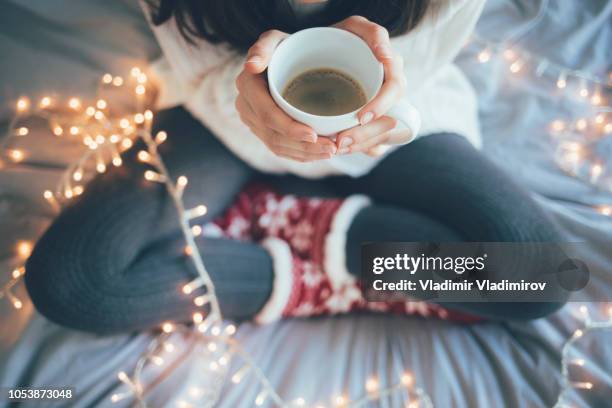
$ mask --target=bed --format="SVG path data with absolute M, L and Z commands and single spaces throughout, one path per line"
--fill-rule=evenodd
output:
M 483 43 L 471 42 L 457 60 L 477 88 L 485 153 L 531 190 L 544 207 L 558 220 L 568 241 L 587 242 L 587 257 L 603 272 L 592 277 L 598 284 L 588 303 L 570 303 L 551 317 L 528 323 L 460 325 L 442 321 L 375 315 L 288 321 L 264 327 L 240 324 L 236 335 L 286 401 L 302 398 L 309 403 L 330 404 L 332 395 L 362 396 L 366 380 L 375 375 L 381 385 L 393 383 L 407 369 L 413 374 L 416 385 L 426 391 L 436 407 L 552 407 L 557 401 L 562 377 L 560 360 L 563 343 L 583 325 L 584 309 L 594 321 L 612 319 L 603 300 L 612 299 L 612 218 L 600 209 L 612 203 L 612 193 L 596 188 L 561 171 L 554 161 L 555 141 L 549 134 L 549 124 L 556 119 L 572 120 L 590 113 L 572 97 L 561 97 L 554 86 L 556 76 L 547 71 L 540 78 L 523 72 L 512 77 L 502 57 L 481 64 L 477 57 Z M 0 120 L 8 124 L 12 103 L 21 94 L 36 96 L 52 91 L 62 95 L 93 95 L 96 81 L 103 72 L 126 72 L 133 64 L 157 58 L 160 52 L 135 0 L 92 2 L 7 0 L 0 7 L 0 48 L 3 54 L 0 69 Z M 44 406 L 132 406 L 135 402 L 129 397 L 112 404 L 111 395 L 126 391 L 116 373 L 132 370 L 138 356 L 147 346 L 155 334 L 147 333 L 101 337 L 73 331 L 52 324 L 36 313 L 28 300 L 22 283 L 13 291 L 24 304 L 18 311 L 5 299 L 0 299 L 0 387 L 73 385 L 77 395 L 69 404 L 48 402 Z M 612 3 L 605 1 L 563 2 L 490 0 L 478 25 L 478 37 L 487 41 L 508 43 L 559 64 L 606 78 L 612 67 Z M 41 123 L 33 123 L 30 136 L 19 140 L 31 155 L 23 165 L 0 164 L 0 271 L 2 284 L 19 261 L 18 242 L 35 240 L 53 218 L 41 192 L 55 183 L 65 166 L 79 156 L 81 146 L 56 140 Z M 260 389 L 255 382 L 246 380 L 236 385 L 206 369 L 206 361 L 188 335 L 175 334 L 177 347 L 171 364 L 146 371 L 146 383 L 156 385 L 146 392 L 149 406 L 205 406 L 213 397 L 193 388 L 194 383 L 220 389 L 219 407 L 252 407 Z M 612 329 L 589 332 L 576 345 L 576 353 L 587 363 L 570 371 L 572 378 L 594 384 L 591 390 L 572 389 L 565 395 L 572 406 L 612 407 Z M 397 407 L 408 401 L 403 392 L 366 406 Z M 608 165 L 612 165 L 612 149 L 608 148 Z M 231 361 L 229 373 L 240 368 Z

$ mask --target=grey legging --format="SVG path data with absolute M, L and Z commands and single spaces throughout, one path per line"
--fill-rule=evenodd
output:
M 348 233 L 347 256 L 350 271 L 358 274 L 360 243 L 366 241 L 558 241 L 559 237 L 552 222 L 526 192 L 458 135 L 436 134 L 418 140 L 395 151 L 367 175 L 359 178 L 335 177 L 312 181 L 289 176 L 266 176 L 249 167 L 231 153 L 204 127 L 181 108 L 158 113 L 155 127 L 168 131 L 169 137 L 160 150 L 172 175 L 188 175 L 190 182 L 185 198 L 188 207 L 205 202 L 209 210 L 205 220 L 210 220 L 223 213 L 246 183 L 256 178 L 265 178 L 283 192 L 321 196 L 344 196 L 357 193 L 367 194 L 376 204 L 358 213 Z M 166 320 L 188 321 L 196 308 L 190 298 L 181 293 L 180 287 L 197 274 L 183 252 L 184 242 L 178 228 L 175 210 L 162 185 L 143 181 L 143 165 L 135 160 L 136 147 L 124 154 L 124 166 L 111 169 L 93 180 L 82 195 L 61 213 L 37 244 L 27 264 L 26 285 L 36 308 L 52 321 L 77 329 L 104 333 L 151 328 Z M 262 306 L 270 295 L 274 273 L 270 256 L 257 244 L 199 237 L 198 244 L 217 289 L 224 315 L 238 320 L 251 318 Z M 452 306 L 463 311 L 495 319 L 534 318 L 543 316 L 557 309 L 561 302 L 523 304 L 522 305 L 469 303 Z

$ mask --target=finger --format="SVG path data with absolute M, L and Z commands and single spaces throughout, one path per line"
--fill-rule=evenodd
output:
M 319 155 L 319 154 L 329 156 L 326 158 L 331 158 L 335 154 L 337 150 L 335 143 L 326 138 L 322 137 L 315 143 L 306 142 L 293 140 L 293 139 L 281 136 L 282 139 L 279 141 L 279 145 L 296 150 L 302 151 L 308 154 L 312 154 Z
M 325 154 L 306 153 L 306 152 L 289 148 L 284 146 L 280 146 L 276 148 L 275 147 L 274 152 L 279 156 L 291 159 L 296 161 L 303 162 L 308 162 L 312 161 L 325 160 L 331 158 L 331 155 Z
M 398 55 L 393 58 L 383 63 L 385 78 L 380 90 L 375 97 L 362 108 L 358 114 L 359 119 L 361 124 L 366 124 L 371 121 L 382 116 L 391 109 L 403 95 L 406 85 L 406 81 L 403 69 L 403 59 Z
M 278 45 L 288 34 L 285 33 L 278 30 L 270 30 L 263 33 L 251 48 L 248 50 L 245 65 L 245 69 L 252 74 L 258 74 L 263 72 L 267 67 L 274 51 Z
M 282 134 L 296 138 L 296 140 L 315 142 L 318 139 L 316 133 L 308 126 L 294 120 L 286 114 L 283 110 L 279 108 L 271 97 L 267 88 L 266 81 L 259 75 L 246 80 L 252 81 L 252 86 L 247 85 L 250 92 L 245 93 L 245 99 L 257 117 L 257 121 L 261 122 L 262 126 L 268 127 Z
M 368 45 L 378 60 L 382 62 L 386 60 L 391 59 L 393 55 L 388 32 L 385 28 L 361 16 L 352 16 L 336 24 L 335 27 L 342 28 L 355 34 L 364 40 Z
M 346 154 L 350 152 L 365 151 L 371 147 L 381 143 L 376 140 L 380 140 L 379 136 L 395 128 L 397 122 L 395 119 L 388 116 L 384 116 L 366 125 L 361 126 L 357 126 L 341 133 L 340 134 L 337 139 L 338 147 L 338 154 Z
M 365 153 L 370 156 L 373 157 L 380 157 L 384 155 L 391 147 L 390 145 L 386 144 L 380 144 L 382 145 L 377 145 L 371 148 L 366 152 Z

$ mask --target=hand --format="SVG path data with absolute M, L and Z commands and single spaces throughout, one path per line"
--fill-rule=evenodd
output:
M 347 30 L 357 35 L 367 43 L 378 60 L 383 64 L 384 72 L 384 81 L 378 94 L 358 112 L 360 125 L 342 132 L 337 137 L 336 141 L 339 154 L 363 152 L 372 156 L 382 155 L 389 145 L 404 144 L 412 138 L 411 130 L 407 129 L 395 130 L 398 121 L 384 114 L 405 94 L 406 82 L 403 70 L 403 60 L 401 56 L 393 52 L 391 47 L 388 33 L 385 28 L 360 16 L 352 16 L 336 24 L 335 27 Z
M 310 127 L 294 120 L 278 107 L 270 95 L 266 78 L 263 74 L 276 47 L 287 34 L 276 30 L 271 30 L 262 34 L 254 45 L 249 50 L 244 68 L 235 83 L 239 93 L 236 103 L 236 107 L 241 119 L 259 139 L 264 142 L 269 149 L 278 156 L 302 162 L 306 162 L 331 158 L 337 149 L 335 143 L 324 137 L 319 138 Z

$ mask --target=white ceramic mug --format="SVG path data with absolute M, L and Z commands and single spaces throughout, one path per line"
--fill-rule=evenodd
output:
M 359 37 L 345 30 L 328 27 L 316 27 L 297 32 L 283 40 L 276 49 L 269 64 L 267 73 L 270 93 L 278 106 L 294 119 L 311 127 L 320 136 L 333 136 L 337 133 L 358 125 L 359 121 L 357 114 L 361 108 L 345 114 L 336 116 L 321 116 L 308 113 L 298 109 L 290 104 L 281 95 L 288 83 L 305 71 L 320 68 L 329 68 L 338 70 L 347 74 L 356 80 L 362 87 L 369 102 L 379 92 L 384 80 L 384 72 L 382 64 L 378 61 L 367 44 Z M 385 114 L 398 120 L 398 127 L 411 129 L 414 133 L 420 119 L 414 108 L 407 102 L 401 101 Z

